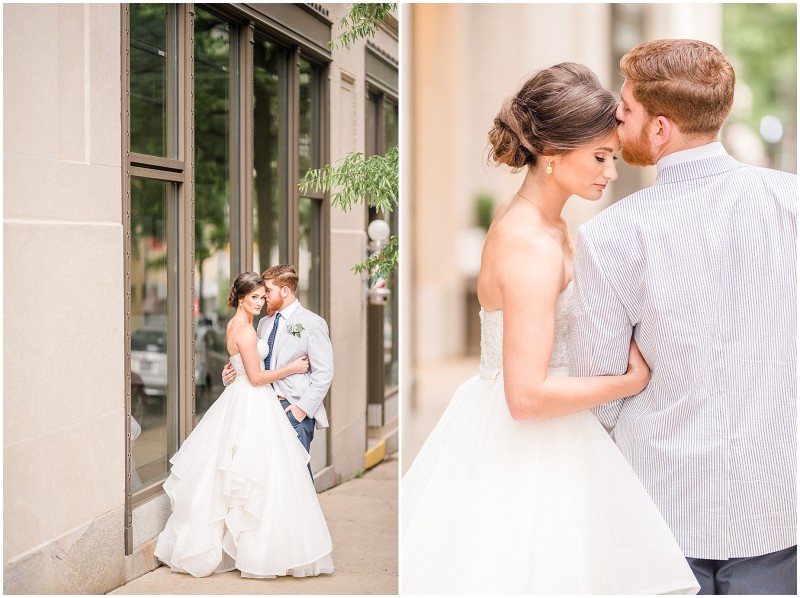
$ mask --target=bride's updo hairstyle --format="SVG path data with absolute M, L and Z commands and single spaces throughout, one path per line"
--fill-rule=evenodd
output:
M 540 156 L 562 154 L 610 135 L 618 127 L 615 115 L 617 101 L 611 92 L 602 87 L 596 75 L 585 65 L 566 62 L 538 71 L 521 88 L 515 96 L 506 100 L 494 120 L 494 124 L 489 133 L 490 151 L 489 157 L 498 164 L 505 164 L 516 170 L 535 165 Z
M 255 288 L 266 286 L 262 276 L 254 272 L 244 272 L 238 275 L 229 291 L 228 304 L 230 307 L 237 308 L 241 299 Z

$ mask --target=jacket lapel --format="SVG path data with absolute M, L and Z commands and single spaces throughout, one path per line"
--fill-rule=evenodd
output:
M 292 336 L 287 327 L 297 322 L 303 311 L 305 311 L 302 305 L 298 303 L 298 304 L 294 311 L 289 319 L 279 322 L 279 326 L 284 329 L 278 330 L 274 348 L 275 355 L 273 363 L 277 364 L 280 354 L 280 350 L 289 338 Z

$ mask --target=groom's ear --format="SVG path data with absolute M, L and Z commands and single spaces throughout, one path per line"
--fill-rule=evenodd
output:
M 651 138 L 654 145 L 659 148 L 667 144 L 672 138 L 676 131 L 672 122 L 666 116 L 656 116 L 652 121 L 650 125 L 651 129 Z

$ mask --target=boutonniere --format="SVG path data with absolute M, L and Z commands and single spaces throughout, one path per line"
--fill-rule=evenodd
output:
M 287 329 L 290 334 L 299 338 L 301 333 L 304 329 L 301 323 L 291 324 L 287 325 Z

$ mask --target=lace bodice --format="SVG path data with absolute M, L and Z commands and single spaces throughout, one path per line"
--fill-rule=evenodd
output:
M 237 375 L 237 381 L 240 377 L 247 378 L 242 359 L 240 354 L 231 355 L 230 361 L 233 368 Z M 267 357 L 269 350 L 267 340 L 259 339 L 257 343 L 258 354 L 261 360 L 260 363 L 260 369 L 263 370 L 264 366 L 263 360 Z
M 481 322 L 481 376 L 485 378 L 495 378 L 502 372 L 503 354 L 503 310 L 487 311 L 482 308 L 480 312 Z M 569 364 L 568 344 L 569 340 L 569 314 L 573 285 L 571 281 L 557 299 L 555 318 L 555 336 L 549 364 L 549 368 L 566 368 Z

